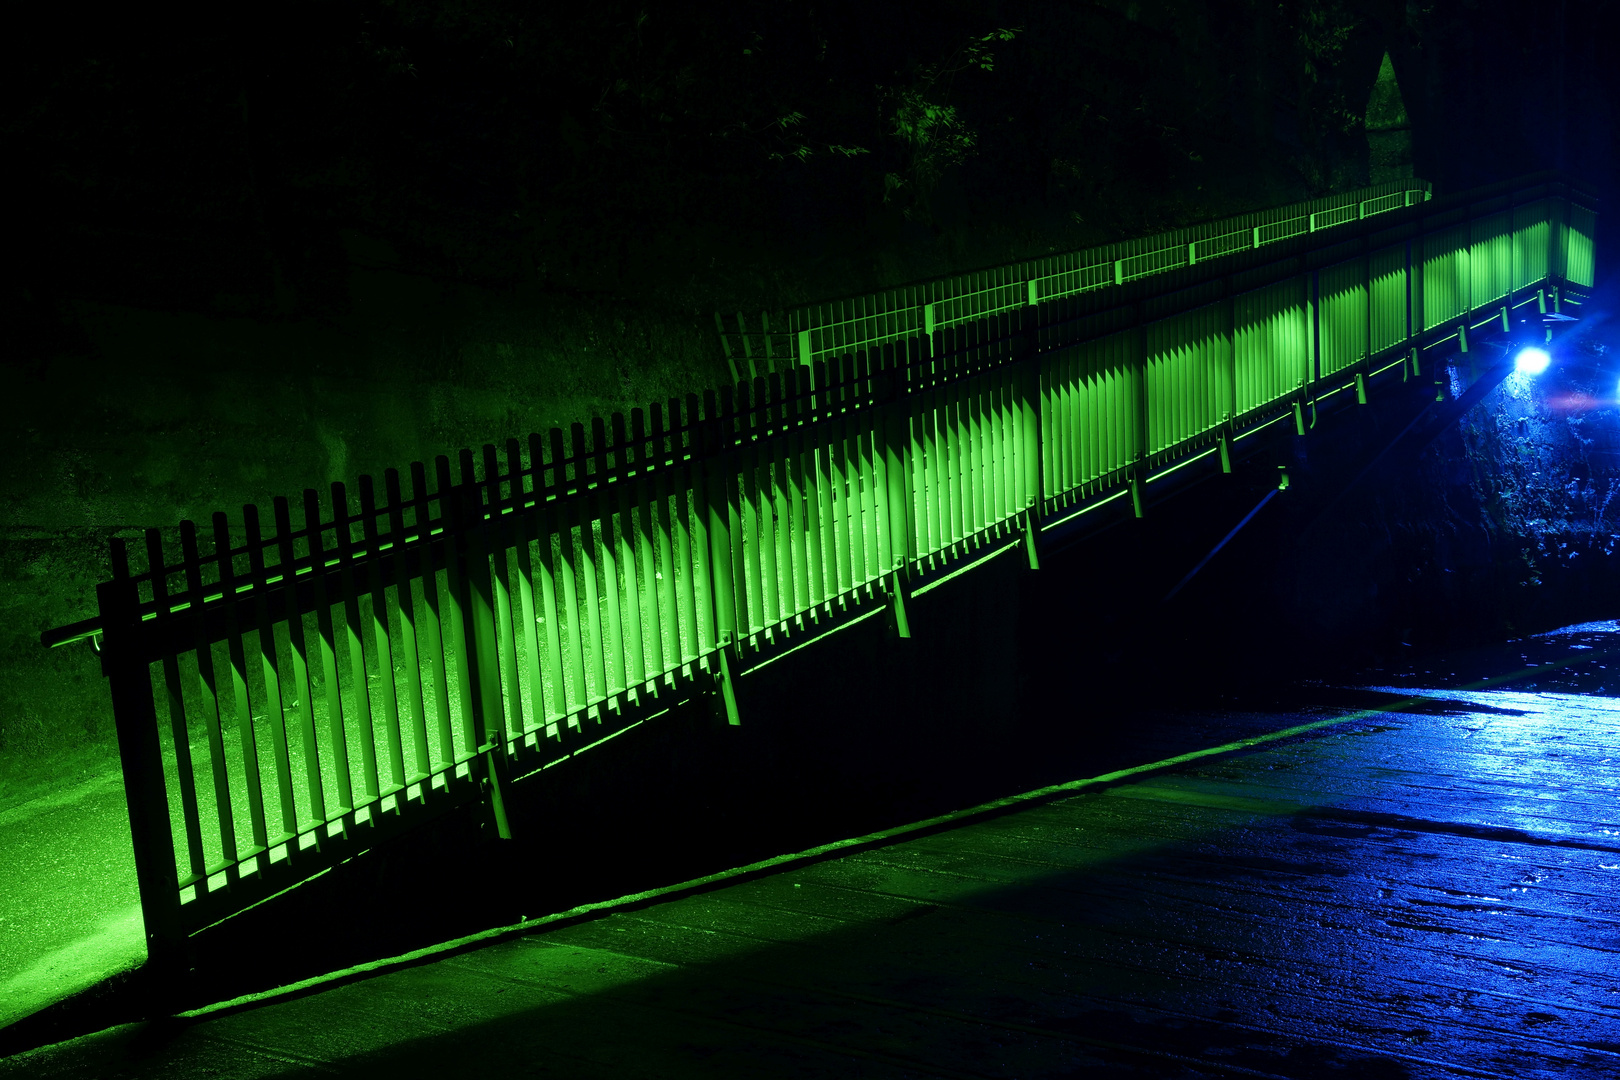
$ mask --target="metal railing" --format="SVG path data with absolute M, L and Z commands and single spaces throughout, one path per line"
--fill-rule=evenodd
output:
M 137 552 L 113 542 L 113 579 L 98 587 L 99 618 L 44 635 L 48 645 L 102 633 L 152 955 L 176 957 L 188 936 L 443 810 L 482 798 L 504 831 L 504 786 L 703 690 L 737 723 L 733 677 L 745 660 L 883 604 L 907 634 L 906 596 L 1016 539 L 1034 556 L 1040 531 L 1126 495 L 1141 514 L 1145 484 L 1291 415 L 1302 434 L 1313 402 L 1395 368 L 1416 374 L 1423 349 L 1466 347 L 1470 332 L 1536 304 L 1554 314 L 1592 284 L 1593 203 L 1558 180 L 1541 177 L 1416 207 L 1344 233 L 1300 236 L 1211 266 L 1201 263 L 1118 287 L 1020 307 L 649 408 L 461 456 L 386 477 L 304 494 L 299 513 L 279 498 L 266 524 L 255 506 L 171 533 L 149 529 Z
M 1401 180 L 1143 237 L 796 309 L 774 326 L 768 312 L 760 315 L 756 326 L 739 311 L 732 320 L 715 313 L 716 328 L 735 379 L 753 377 L 793 363 L 803 364 L 964 323 L 1020 307 L 1116 285 L 1383 214 L 1431 198 L 1431 184 L 1421 180 Z

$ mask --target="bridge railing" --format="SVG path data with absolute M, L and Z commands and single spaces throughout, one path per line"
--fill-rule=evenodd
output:
M 796 309 L 772 323 L 769 313 L 760 315 L 757 326 L 738 312 L 733 320 L 716 313 L 716 327 L 736 377 L 747 377 L 848 352 L 864 351 L 889 342 L 1082 292 L 1109 287 L 1386 213 L 1430 199 L 1431 185 L 1421 180 L 1400 180 L 1161 233 Z
M 1466 347 L 1469 332 L 1577 301 L 1592 281 L 1593 202 L 1555 178 L 1535 177 L 1204 264 L 988 316 L 592 423 L 462 454 L 386 476 L 274 503 L 267 522 L 255 506 L 171 533 L 150 529 L 134 552 L 117 540 L 95 623 L 46 635 L 50 644 L 101 632 L 125 774 L 142 898 L 153 953 L 175 956 L 188 936 L 458 803 L 483 799 L 504 831 L 504 786 L 711 688 L 725 718 L 739 722 L 733 683 L 743 664 L 886 605 L 906 634 L 905 598 L 1014 540 L 1034 551 L 1040 530 L 1126 495 L 1141 513 L 1146 484 L 1291 415 L 1300 430 L 1315 401 L 1397 366 L 1415 374 L 1423 349 Z

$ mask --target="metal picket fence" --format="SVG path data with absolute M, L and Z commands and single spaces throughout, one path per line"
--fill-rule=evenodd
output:
M 1421 349 L 1467 346 L 1468 333 L 1534 305 L 1556 315 L 1592 285 L 1593 202 L 1557 179 L 1534 178 L 1436 202 L 1345 234 L 1309 235 L 1211 267 L 1196 265 L 1108 292 L 1078 293 L 802 365 L 589 424 L 421 464 L 273 504 L 267 521 L 256 507 L 112 545 L 112 579 L 98 586 L 99 617 L 44 635 L 48 645 L 102 633 L 152 955 L 174 957 L 191 935 L 451 807 L 481 798 L 503 832 L 506 786 L 697 693 L 712 693 L 729 722 L 740 722 L 734 680 L 746 655 L 884 603 L 907 634 L 906 597 L 922 578 L 953 572 L 994 544 L 1023 539 L 1034 565 L 1038 532 L 1127 494 L 1141 514 L 1145 484 L 1292 414 L 1301 433 L 1310 403 L 1395 367 L 1416 375 Z

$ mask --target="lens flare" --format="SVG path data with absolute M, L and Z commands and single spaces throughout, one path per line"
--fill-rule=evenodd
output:
M 1550 356 L 1545 350 L 1534 347 L 1528 347 L 1518 353 L 1515 360 L 1515 370 L 1520 373 L 1530 375 L 1538 375 L 1544 372 L 1550 364 Z

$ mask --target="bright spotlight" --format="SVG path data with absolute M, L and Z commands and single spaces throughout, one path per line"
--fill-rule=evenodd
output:
M 1520 373 L 1531 375 L 1538 375 L 1544 372 L 1550 364 L 1550 356 L 1544 349 L 1533 347 L 1528 347 L 1521 350 L 1517 355 L 1515 361 L 1515 370 Z

